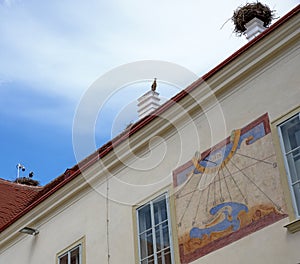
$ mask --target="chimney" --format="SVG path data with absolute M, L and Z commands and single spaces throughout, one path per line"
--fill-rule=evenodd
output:
M 264 26 L 264 22 L 256 17 L 245 24 L 246 31 L 244 32 L 248 41 L 252 40 L 254 38 L 264 31 L 267 28 L 265 27 Z
M 139 119 L 141 119 L 146 116 L 153 112 L 155 110 L 160 106 L 160 102 L 159 93 L 156 92 L 156 85 L 157 87 L 156 81 L 156 77 L 151 87 L 151 90 L 147 92 L 139 98 L 137 99 L 138 101 L 138 109 Z

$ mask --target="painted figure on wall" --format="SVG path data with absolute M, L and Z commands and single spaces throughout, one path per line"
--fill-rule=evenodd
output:
M 197 152 L 191 161 L 177 169 L 173 172 L 176 212 L 181 262 L 188 263 L 210 252 L 226 245 L 279 220 L 287 216 L 283 197 L 269 123 L 268 115 L 266 114 L 241 129 L 237 129 L 232 132 L 231 136 L 210 149 L 201 154 Z

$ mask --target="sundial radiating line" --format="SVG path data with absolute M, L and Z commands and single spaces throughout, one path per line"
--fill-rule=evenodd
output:
M 247 158 L 252 159 L 256 161 L 272 165 L 273 167 L 274 165 L 274 163 L 270 162 L 260 159 L 255 158 L 247 155 L 236 152 L 236 154 Z
M 273 204 L 275 205 L 275 206 L 278 210 L 283 212 L 280 206 L 275 203 L 259 186 L 247 175 L 245 174 L 243 170 L 241 170 L 231 159 L 231 162 L 244 176 L 245 177 L 262 193 L 263 193 L 268 200 Z
M 187 210 L 188 209 L 192 199 L 194 195 L 197 190 L 197 187 L 201 179 L 201 177 L 199 177 L 198 182 L 195 187 L 193 191 L 192 192 L 191 198 L 189 200 L 187 205 L 184 210 L 183 214 L 180 219 L 180 222 L 178 223 L 181 223 L 183 218 L 184 217 Z M 191 177 L 192 179 L 192 176 Z
M 228 167 L 226 164 L 225 167 L 232 179 L 235 185 L 239 191 L 242 197 L 246 204 L 247 204 L 247 201 L 240 188 L 237 183 L 232 174 L 228 168 Z
M 226 179 L 226 177 L 224 173 L 224 172 L 223 168 L 222 171 L 221 169 L 223 177 L 226 187 L 229 197 L 230 200 L 232 200 L 232 199 L 228 186 Z

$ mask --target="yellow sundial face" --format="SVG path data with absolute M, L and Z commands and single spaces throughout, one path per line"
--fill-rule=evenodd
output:
M 211 154 L 209 156 L 209 160 L 201 159 L 201 155 L 195 155 L 192 160 L 193 164 L 198 172 L 208 174 L 212 174 L 216 173 L 226 165 L 235 153 L 238 147 L 239 142 L 241 133 L 241 129 L 237 129 L 232 132 L 230 140 L 233 144 L 231 149 L 227 155 L 226 156 L 224 155 L 225 151 L 221 148 L 220 150 L 216 150 Z M 205 166 L 201 165 L 200 161 L 206 161 L 206 164 L 210 163 L 215 165 L 213 166 Z

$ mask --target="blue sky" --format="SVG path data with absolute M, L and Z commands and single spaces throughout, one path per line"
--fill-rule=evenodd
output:
M 239 38 L 234 35 L 231 21 L 225 22 L 232 16 L 233 10 L 246 1 L 214 1 L 190 0 L 186 1 L 176 0 L 155 0 L 149 1 L 137 0 L 121 1 L 87 0 L 89 1 L 64 0 L 40 1 L 36 0 L 0 0 L 0 114 L 1 170 L 0 177 L 13 181 L 16 176 L 16 164 L 20 162 L 28 169 L 22 175 L 28 175 L 29 171 L 34 171 L 36 179 L 45 184 L 57 177 L 77 162 L 74 156 L 72 142 L 72 126 L 76 108 L 88 87 L 100 76 L 120 65 L 141 60 L 161 60 L 178 64 L 201 76 L 226 58 L 246 43 L 245 37 Z M 135 119 L 134 100 L 148 90 L 151 84 L 149 80 L 132 86 L 126 96 L 118 93 L 107 102 L 101 113 L 101 125 L 96 125 L 96 142 L 99 147 Z M 276 11 L 276 16 L 281 17 L 298 4 L 298 0 L 274 1 L 263 1 Z M 178 88 L 170 87 L 162 83 L 157 88 L 163 97 L 169 97 L 178 92 Z M 129 114 L 116 116 L 124 108 L 131 109 Z

